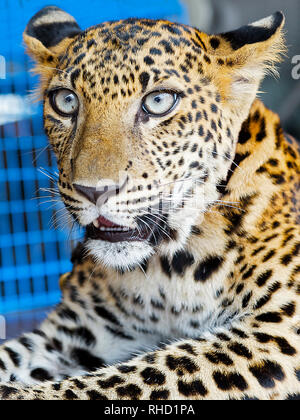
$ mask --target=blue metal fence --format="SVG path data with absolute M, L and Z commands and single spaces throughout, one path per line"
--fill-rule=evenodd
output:
M 30 102 L 27 95 L 37 83 L 37 77 L 28 74 L 32 64 L 25 54 L 22 41 L 22 33 L 28 21 L 38 10 L 52 2 L 37 0 L 0 0 L 0 56 L 4 57 L 6 66 L 6 78 L 1 80 L 4 68 L 0 69 L 0 314 L 16 311 L 54 305 L 59 299 L 58 276 L 71 268 L 69 260 L 72 241 L 80 238 L 81 232 L 77 229 L 70 230 L 60 226 L 59 219 L 64 210 L 60 203 L 40 203 L 51 200 L 48 192 L 41 192 L 41 188 L 54 188 L 55 184 L 49 177 L 55 177 L 55 161 L 43 133 L 42 124 L 41 106 Z M 152 0 L 148 3 L 137 0 L 90 0 L 85 2 L 74 0 L 57 0 L 53 3 L 74 15 L 81 27 L 85 28 L 103 21 L 132 17 L 165 18 L 186 23 L 186 11 L 178 0 Z M 51 223 L 59 225 L 57 230 L 51 227 Z M 33 198 L 38 196 L 47 198 L 39 200 Z M 0 65 L 4 62 L 2 57 Z

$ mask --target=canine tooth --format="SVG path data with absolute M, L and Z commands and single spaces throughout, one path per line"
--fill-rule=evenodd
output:
M 93 221 L 93 225 L 97 228 L 99 228 L 99 224 L 98 219 L 97 219 Z

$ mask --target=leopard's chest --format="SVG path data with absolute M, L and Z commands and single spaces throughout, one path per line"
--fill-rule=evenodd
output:
M 237 309 L 234 305 L 226 309 L 225 305 L 227 292 L 226 287 L 229 268 L 224 262 L 224 267 L 211 276 L 209 282 L 197 282 L 194 275 L 198 263 L 185 268 L 184 273 L 179 273 L 167 276 L 156 262 L 153 266 L 148 268 L 147 273 L 131 273 L 108 279 L 101 286 L 101 293 L 106 306 L 133 335 L 145 336 L 156 341 L 187 337 L 192 338 L 197 337 L 204 332 L 212 329 L 227 322 L 230 318 L 238 313 Z

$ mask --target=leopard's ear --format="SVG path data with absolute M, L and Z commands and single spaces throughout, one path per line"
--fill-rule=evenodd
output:
M 49 6 L 44 8 L 34 15 L 29 22 L 24 32 L 23 36 L 28 52 L 38 64 L 46 64 L 55 66 L 55 58 L 59 55 L 63 53 L 73 38 L 79 34 L 81 30 L 73 17 L 64 11 L 55 6 Z
M 276 64 L 281 61 L 282 55 L 285 51 L 285 46 L 283 32 L 283 28 L 285 20 L 284 16 L 282 12 L 278 12 L 268 17 L 230 32 L 209 36 L 207 40 L 208 53 L 213 59 L 215 64 L 212 76 L 217 84 L 223 96 L 231 102 L 235 100 L 239 107 L 253 102 L 258 90 L 261 81 L 266 73 L 276 73 Z
M 229 43 L 232 50 L 235 51 L 245 46 L 249 46 L 253 44 L 259 44 L 272 41 L 272 38 L 277 35 L 282 28 L 284 24 L 285 18 L 282 12 L 277 12 L 272 15 L 265 18 L 241 27 L 236 30 L 220 34 L 220 37 L 224 38 Z

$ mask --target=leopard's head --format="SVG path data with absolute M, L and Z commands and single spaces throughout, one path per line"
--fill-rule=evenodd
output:
M 163 250 L 172 255 L 183 247 L 191 234 L 194 226 L 201 223 L 201 217 L 220 197 L 219 185 L 225 182 L 235 156 L 235 148 L 241 126 L 248 114 L 263 76 L 278 61 L 283 48 L 282 33 L 284 18 L 280 11 L 267 18 L 234 31 L 217 35 L 208 35 L 194 28 L 161 20 L 133 19 L 104 23 L 82 31 L 73 17 L 56 7 L 46 7 L 36 14 L 27 25 L 24 35 L 29 54 L 35 59 L 37 72 L 41 75 L 41 92 L 44 103 L 44 120 L 45 130 L 56 155 L 60 174 L 59 185 L 61 196 L 67 208 L 78 222 L 86 228 L 86 246 L 95 257 L 106 265 L 124 270 L 140 264 L 154 253 Z

